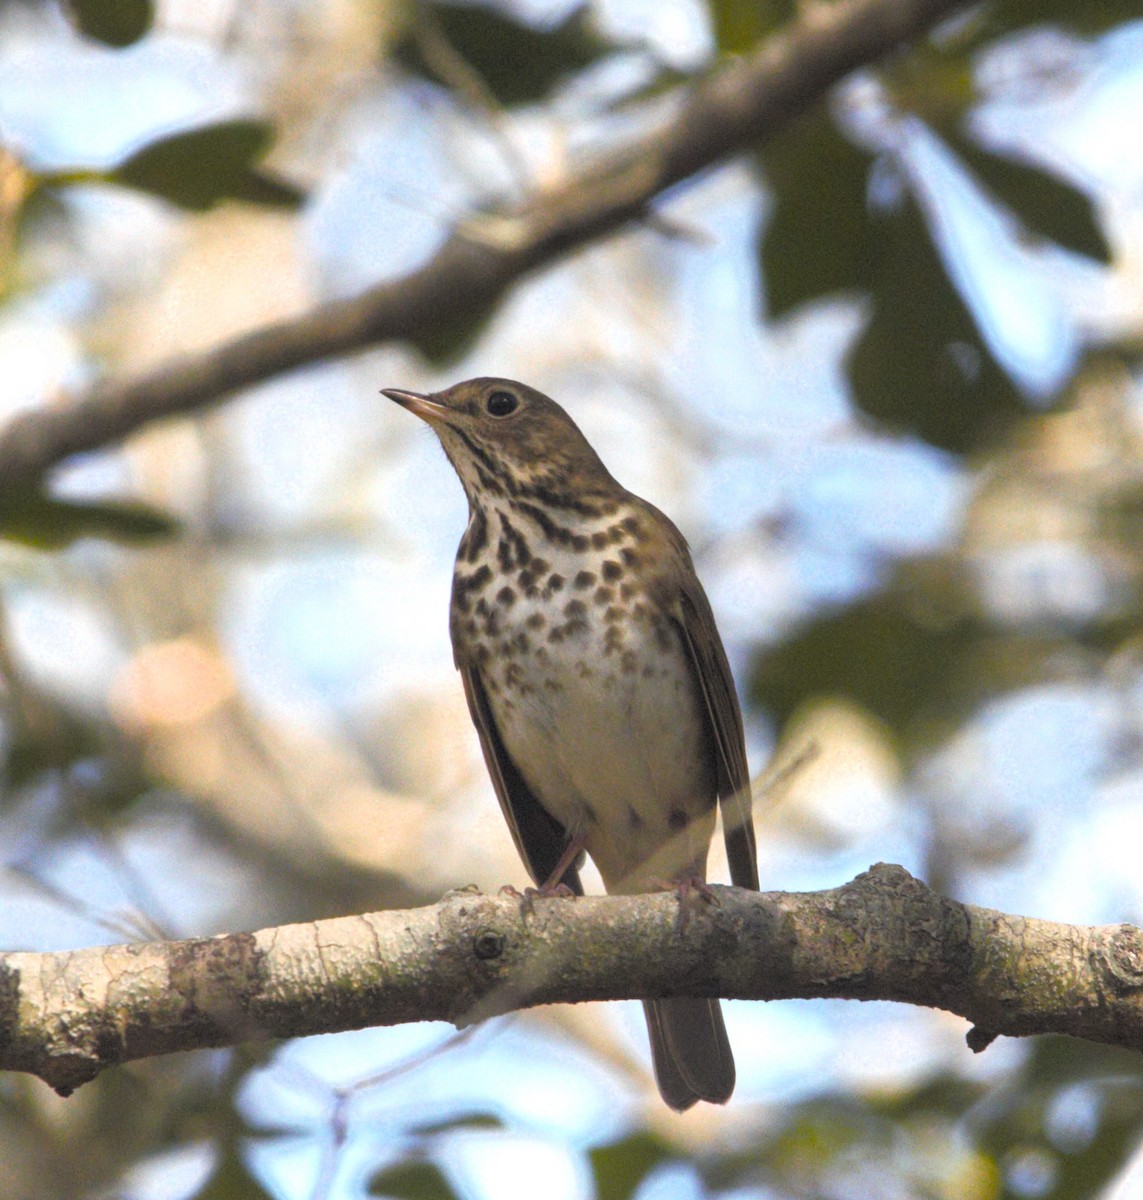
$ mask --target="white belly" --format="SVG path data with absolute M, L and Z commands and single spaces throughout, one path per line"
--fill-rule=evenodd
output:
M 505 747 L 541 803 L 574 836 L 582 835 L 609 891 L 640 892 L 672 880 L 702 874 L 714 822 L 715 779 L 700 698 L 676 628 L 652 616 L 648 606 L 630 593 L 622 604 L 592 588 L 566 590 L 567 599 L 556 605 L 522 597 L 497 609 L 507 653 L 494 656 L 485 666 L 490 701 Z

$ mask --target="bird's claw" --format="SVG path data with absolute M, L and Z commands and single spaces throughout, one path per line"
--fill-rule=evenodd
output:
M 679 904 L 676 920 L 676 928 L 679 933 L 685 932 L 693 908 L 696 901 L 718 905 L 720 903 L 716 892 L 701 876 L 691 875 L 672 881 L 660 881 L 661 890 L 676 892 Z
M 534 914 L 534 901 L 538 899 L 575 897 L 576 893 L 567 885 L 561 882 L 554 884 L 546 884 L 540 887 L 528 886 L 522 893 L 512 885 L 503 885 L 499 890 L 499 894 L 519 901 L 522 915 L 528 916 Z

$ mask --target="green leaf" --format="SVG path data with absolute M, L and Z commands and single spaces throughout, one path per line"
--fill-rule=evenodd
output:
M 759 162 L 774 192 L 774 210 L 761 232 L 759 247 L 769 315 L 777 318 L 802 304 L 834 292 L 867 288 L 877 239 L 870 222 L 866 197 L 870 158 L 841 135 L 825 108 L 819 106 L 770 142 L 760 151 Z
M 708 9 L 716 44 L 720 52 L 730 54 L 747 53 L 778 27 L 797 16 L 797 0 L 708 0 Z
M 832 697 L 850 701 L 882 720 L 908 750 L 933 744 L 990 697 L 1058 675 L 1076 650 L 1065 634 L 997 631 L 973 613 L 966 586 L 945 563 L 921 561 L 903 566 L 883 591 L 805 624 L 796 635 L 755 659 L 750 676 L 750 697 L 784 724 L 799 707 L 819 698 Z
M 1078 33 L 1099 34 L 1125 22 L 1143 15 L 1143 4 L 1138 0 L 1084 0 L 1083 4 L 1071 0 L 1002 0 L 986 7 L 986 31 L 991 36 L 1002 35 L 1047 23 L 1054 24 Z
M 1078 1079 L 1101 1078 L 1131 1080 L 1136 1086 L 1143 1087 L 1143 1057 L 1136 1051 L 1117 1046 L 1088 1042 L 1061 1036 L 1037 1038 L 1032 1044 L 1032 1051 L 1020 1071 L 1024 1085 L 1054 1088 L 1074 1082 Z
M 248 1170 L 239 1152 L 234 1147 L 225 1146 L 215 1169 L 200 1191 L 195 1196 L 194 1200 L 271 1200 L 271 1196 L 264 1190 Z
M 675 1157 L 671 1147 L 657 1136 L 644 1132 L 636 1132 L 621 1140 L 593 1149 L 589 1156 L 594 1177 L 597 1200 L 629 1200 L 646 1177 L 656 1166 Z
M 871 318 L 851 351 L 848 366 L 857 406 L 880 423 L 895 430 L 913 432 L 934 445 L 960 453 L 980 448 L 1026 412 L 1023 397 L 992 357 L 933 246 L 930 231 L 915 202 L 908 198 L 891 211 L 870 211 L 867 199 L 870 157 L 843 138 L 825 109 L 817 109 L 760 152 L 759 160 L 776 196 L 773 214 L 761 232 L 759 249 L 769 315 L 777 317 L 825 295 L 844 291 L 871 294 Z M 1041 225 L 1067 237 L 1068 244 L 1092 248 L 1093 221 L 1085 200 L 1037 172 L 1022 172 L 1024 188 L 1043 185 L 1042 193 L 1020 192 L 1035 212 L 1043 211 L 1062 190 L 1071 207 Z M 1016 200 L 1016 171 L 1008 174 L 1008 195 Z
M 385 1169 L 370 1180 L 368 1190 L 370 1194 L 393 1197 L 397 1200 L 456 1200 L 456 1193 L 438 1167 L 428 1162 L 407 1162 Z
M 563 78 L 599 60 L 614 48 L 596 32 L 587 3 L 575 7 L 562 22 L 539 29 L 484 5 L 436 2 L 419 4 L 421 25 L 412 25 L 396 46 L 396 58 L 412 71 L 452 87 L 457 86 L 454 72 L 447 60 L 458 59 L 461 71 L 474 71 L 500 104 L 510 106 L 542 100 Z
M 127 46 L 141 39 L 151 28 L 154 16 L 154 7 L 151 0 L 67 0 L 67 10 L 82 34 L 117 48 Z
M 4 787 L 0 789 L 0 802 L 13 802 L 17 789 L 38 779 L 46 773 L 66 770 L 79 761 L 92 758 L 103 753 L 105 749 L 100 732 L 93 724 L 87 724 L 61 704 L 38 693 L 34 697 L 38 722 L 22 721 L 7 731 L 8 742 L 4 764 Z
M 437 1135 L 461 1129 L 477 1129 L 482 1130 L 501 1129 L 505 1126 L 503 1120 L 495 1114 L 486 1112 L 474 1112 L 450 1117 L 441 1120 L 408 1126 L 404 1132 L 423 1137 Z
M 941 1073 L 921 1082 L 913 1090 L 888 1091 L 883 1094 L 874 1093 L 864 1098 L 871 1112 L 900 1121 L 917 1119 L 930 1114 L 958 1119 L 976 1103 L 988 1095 L 989 1089 L 987 1085 L 951 1074 Z
M 291 184 L 255 167 L 255 162 L 263 157 L 273 140 L 273 126 L 263 121 L 238 119 L 177 133 L 146 145 L 117 166 L 106 176 L 110 181 L 154 194 L 191 211 L 203 211 L 225 200 L 238 200 L 265 206 L 296 207 L 306 199 L 304 193 Z
M 470 351 L 486 329 L 496 309 L 496 300 L 470 300 L 460 297 L 460 302 L 452 311 L 431 324 L 424 325 L 406 338 L 434 368 L 442 368 L 456 363 Z
M 988 151 L 953 128 L 944 133 L 946 140 L 983 185 L 1008 207 L 1031 232 L 1074 251 L 1105 263 L 1111 261 L 1111 252 L 1098 222 L 1091 199 L 1069 184 L 1042 168 Z
M 986 446 L 1026 414 L 1023 398 L 983 343 L 973 319 L 953 287 L 931 241 L 928 227 L 914 201 L 908 199 L 892 212 L 875 214 L 870 218 L 871 236 L 878 240 L 867 282 L 872 295 L 872 313 L 868 324 L 849 355 L 848 369 L 856 403 L 862 411 L 890 428 L 913 432 L 932 444 L 961 454 Z
M 150 506 L 137 502 L 77 502 L 46 496 L 38 492 L 24 492 L 0 501 L 0 539 L 19 542 L 37 549 L 57 550 L 87 536 L 129 543 L 138 543 L 175 534 L 180 526 L 174 518 Z

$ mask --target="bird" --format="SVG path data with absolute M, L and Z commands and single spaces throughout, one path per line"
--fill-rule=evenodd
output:
M 511 379 L 481 377 L 430 394 L 389 387 L 381 392 L 433 428 L 467 495 L 469 513 L 455 560 L 449 621 L 453 653 L 488 771 L 518 852 L 534 883 L 543 890 L 583 894 L 578 868 L 589 854 L 609 894 L 639 894 L 673 886 L 705 889 L 707 856 L 720 804 L 732 883 L 758 890 L 757 857 L 742 718 L 727 657 L 685 539 L 665 513 L 619 485 L 568 413 L 548 395 Z M 669 998 L 644 1001 L 656 1084 L 667 1106 L 682 1112 L 700 1100 L 723 1105 L 734 1091 L 735 1067 L 718 999 Z

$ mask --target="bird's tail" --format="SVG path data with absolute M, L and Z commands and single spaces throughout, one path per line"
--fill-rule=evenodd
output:
M 722 1104 L 728 1101 L 735 1086 L 735 1067 L 719 1002 L 715 999 L 677 998 L 644 1002 L 657 1085 L 663 1100 L 675 1111 L 684 1111 L 699 1100 Z

